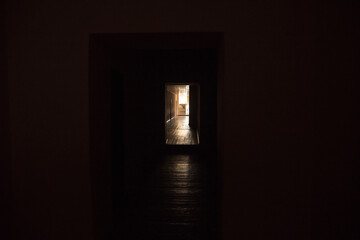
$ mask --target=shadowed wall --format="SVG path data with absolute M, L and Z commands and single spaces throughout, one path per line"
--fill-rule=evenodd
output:
M 11 125 L 9 113 L 10 113 L 9 101 L 8 68 L 8 53 L 7 32 L 5 32 L 5 36 L 0 38 L 0 212 L 1 210 L 0 219 L 0 239 L 10 239 L 11 235 L 11 197 L 11 136 L 10 127 Z M 0 4 L 0 28 L 4 30 L 6 26 L 5 22 L 7 15 L 7 6 L 2 1 Z

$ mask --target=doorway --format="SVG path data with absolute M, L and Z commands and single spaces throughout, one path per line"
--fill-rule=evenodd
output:
M 218 51 L 223 34 L 211 33 L 172 34 L 92 34 L 90 40 L 89 66 L 90 124 L 90 154 L 93 188 L 93 205 L 94 239 L 199 239 L 218 240 L 219 226 L 219 204 L 220 194 L 219 183 L 218 134 L 218 109 L 220 105 L 218 94 Z M 178 116 L 187 117 L 185 124 L 196 131 L 196 146 L 183 145 L 171 146 L 165 144 L 166 140 L 164 128 L 166 121 Z M 167 85 L 180 85 L 187 90 L 185 111 L 179 111 L 180 99 L 168 101 L 170 106 L 166 107 L 166 90 Z M 200 85 L 201 87 L 201 110 L 200 107 Z M 200 130 L 200 112 L 201 114 L 201 133 Z
M 199 110 L 200 108 L 200 93 L 198 84 L 172 84 L 166 83 L 165 86 L 165 134 L 165 141 L 167 145 L 195 145 L 199 144 L 200 136 L 199 137 L 200 114 Z

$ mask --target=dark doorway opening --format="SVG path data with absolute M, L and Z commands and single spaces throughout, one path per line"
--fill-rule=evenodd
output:
M 90 80 L 89 84 L 90 98 L 90 151 L 92 171 L 94 210 L 94 229 L 95 239 L 219 239 L 219 210 L 218 123 L 218 53 L 222 35 L 217 33 L 173 33 L 171 34 L 100 34 L 90 35 Z M 199 144 L 201 126 L 201 144 L 191 147 L 182 145 L 173 147 L 166 144 L 164 127 L 167 120 L 175 116 L 175 111 L 179 112 L 172 99 L 166 117 L 166 89 L 168 85 L 187 85 L 189 94 L 189 111 L 181 112 L 184 117 L 188 117 L 188 125 L 196 130 L 197 142 Z M 200 109 L 200 93 L 202 106 Z
M 199 84 L 167 84 L 165 86 L 165 140 L 167 145 L 196 145 L 200 143 L 200 97 Z

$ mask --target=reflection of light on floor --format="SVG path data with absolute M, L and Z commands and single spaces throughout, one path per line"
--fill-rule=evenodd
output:
M 167 185 L 170 188 L 167 188 L 168 204 L 167 208 L 171 213 L 175 221 L 170 224 L 181 225 L 188 225 L 192 224 L 198 220 L 199 210 L 198 201 L 202 193 L 202 189 L 198 189 L 197 176 L 198 172 L 197 167 L 194 162 L 189 155 L 177 155 L 174 158 L 170 157 L 168 163 L 167 161 L 168 177 L 169 181 Z
M 188 156 L 184 156 L 179 160 L 178 160 L 175 162 L 171 163 L 171 165 L 170 166 L 172 175 L 181 182 L 187 182 L 191 179 L 188 178 L 191 178 L 190 173 L 191 167 L 190 165 Z

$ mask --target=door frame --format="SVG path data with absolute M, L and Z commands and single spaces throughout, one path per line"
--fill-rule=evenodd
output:
M 114 54 L 125 54 L 131 50 L 145 49 L 149 50 L 184 49 L 212 49 L 217 52 L 217 102 L 215 107 L 218 115 L 214 116 L 217 120 L 217 156 L 218 174 L 214 178 L 219 178 L 218 183 L 221 183 L 221 174 L 223 154 L 222 135 L 222 95 L 224 72 L 224 64 L 223 60 L 224 50 L 224 34 L 220 32 L 205 32 L 193 33 L 120 33 L 90 34 L 89 39 L 89 118 L 90 126 L 89 130 L 90 140 L 90 156 L 93 206 L 93 230 L 95 239 L 110 239 L 114 222 L 113 215 L 112 194 L 112 184 L 111 173 L 112 169 L 111 144 L 111 130 L 110 126 L 111 118 L 111 101 L 110 97 L 111 87 L 111 76 L 110 72 L 111 64 L 111 59 Z M 220 192 L 220 184 L 217 184 L 217 191 Z M 218 194 L 218 201 L 220 207 L 220 194 Z M 220 214 L 218 218 L 220 227 Z

